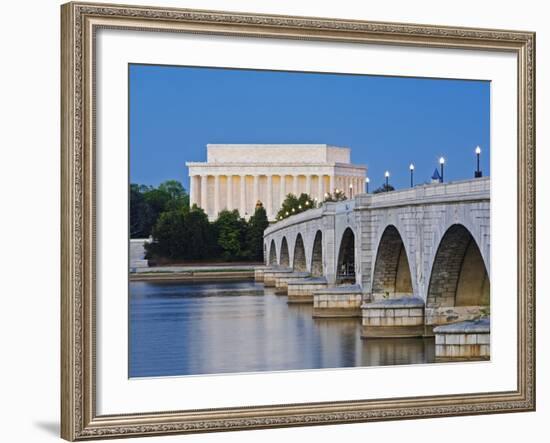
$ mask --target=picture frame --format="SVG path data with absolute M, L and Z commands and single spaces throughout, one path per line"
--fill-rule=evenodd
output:
M 61 437 L 70 441 L 116 437 L 144 436 L 329 424 L 529 411 L 535 410 L 535 34 L 531 32 L 465 28 L 443 26 L 371 22 L 337 19 L 261 15 L 257 14 L 71 2 L 61 6 L 62 38 L 61 81 L 62 85 L 61 110 L 62 169 L 61 184 L 61 263 L 62 267 L 61 322 Z M 98 414 L 96 359 L 97 336 L 96 263 L 98 243 L 96 216 L 98 208 L 96 189 L 100 176 L 96 161 L 96 87 L 96 34 L 101 28 L 126 32 L 151 32 L 302 41 L 380 45 L 430 49 L 460 49 L 515 54 L 517 60 L 517 389 L 501 391 L 335 401 L 225 407 L 139 412 L 129 410 L 114 414 Z

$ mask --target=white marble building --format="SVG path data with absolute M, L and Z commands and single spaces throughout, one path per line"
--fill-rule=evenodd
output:
M 332 146 L 324 144 L 207 144 L 207 162 L 187 162 L 190 179 L 190 202 L 204 209 L 212 221 L 220 211 L 237 209 L 241 215 L 247 218 L 253 214 L 256 203 L 260 201 L 265 206 L 269 220 L 274 220 L 284 198 L 289 193 L 295 194 L 306 193 L 320 201 L 324 200 L 324 194 L 338 189 L 344 190 L 349 198 L 364 191 L 366 172 L 366 166 L 350 164 L 350 148 Z

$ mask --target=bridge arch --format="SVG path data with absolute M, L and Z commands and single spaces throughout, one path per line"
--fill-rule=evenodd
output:
M 281 267 L 282 266 L 288 267 L 290 266 L 290 262 L 288 244 L 286 237 L 283 236 L 281 243 L 279 263 Z
M 268 261 L 268 265 L 273 265 L 277 264 L 277 260 L 276 245 L 274 239 L 272 239 L 270 244 Z
M 318 277 L 323 275 L 323 258 L 322 234 L 321 230 L 317 230 L 314 239 L 312 248 L 311 263 L 311 272 L 312 276 Z
M 374 265 L 372 281 L 372 295 L 375 300 L 386 298 L 394 298 L 406 296 L 412 296 L 414 292 L 412 274 L 404 242 L 396 226 L 392 225 L 388 225 L 384 230 L 379 241 Z
M 304 272 L 307 270 L 305 250 L 302 234 L 298 233 L 295 240 L 293 258 L 293 270 L 299 272 Z
M 338 256 L 336 272 L 336 277 L 337 283 L 355 283 L 355 232 L 348 226 L 344 231 L 342 235 L 338 250 Z
M 490 283 L 486 266 L 479 247 L 474 237 L 468 229 L 462 224 L 453 224 L 446 230 L 439 243 L 432 266 L 427 294 L 427 307 L 488 306 L 490 297 Z

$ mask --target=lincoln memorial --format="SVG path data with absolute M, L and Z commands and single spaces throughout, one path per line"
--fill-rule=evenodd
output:
M 333 192 L 337 189 L 344 191 L 348 198 L 363 192 L 366 173 L 366 166 L 350 164 L 350 148 L 332 146 L 324 144 L 207 144 L 207 162 L 187 162 L 190 179 L 190 205 L 195 204 L 204 209 L 210 220 L 216 219 L 219 212 L 225 209 L 231 210 L 236 209 L 247 219 L 253 214 L 258 200 L 265 207 L 269 220 L 274 220 L 286 195 L 290 193 L 297 195 L 305 193 L 322 202 L 326 192 Z

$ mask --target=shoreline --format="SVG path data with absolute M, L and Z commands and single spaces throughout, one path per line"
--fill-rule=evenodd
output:
M 160 281 L 202 282 L 211 281 L 223 281 L 254 280 L 254 269 L 248 270 L 228 270 L 224 271 L 214 270 L 188 271 L 158 271 L 134 273 L 129 273 L 129 281 L 151 281 L 149 282 Z

